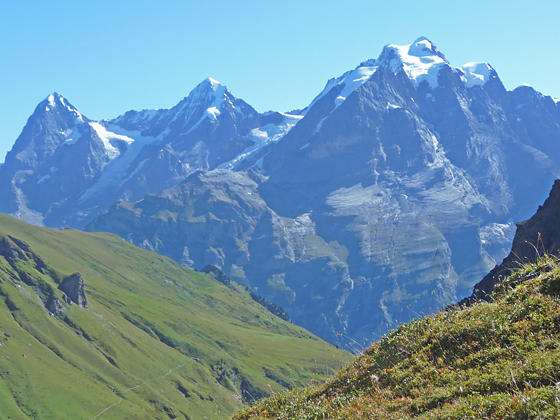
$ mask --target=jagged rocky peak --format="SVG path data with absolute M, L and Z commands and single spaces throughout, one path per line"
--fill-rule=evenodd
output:
M 257 112 L 251 107 L 243 101 L 235 97 L 225 85 L 215 79 L 208 77 L 201 82 L 191 91 L 187 97 L 182 100 L 174 107 L 170 111 L 173 116 L 173 119 L 177 119 L 179 114 L 186 122 L 196 122 L 189 119 L 194 118 L 199 118 L 198 114 L 202 111 L 209 120 L 217 120 L 225 108 L 237 108 L 241 115 L 248 116 L 256 116 Z
M 62 112 L 67 112 L 73 114 L 77 119 L 83 120 L 83 115 L 65 98 L 60 94 L 56 92 L 53 92 L 38 105 L 37 109 L 44 109 L 45 112 L 51 112 L 55 111 Z
M 72 302 L 83 308 L 87 308 L 87 301 L 84 289 L 84 281 L 80 273 L 75 273 L 63 279 L 59 286 L 59 289 L 64 292 L 67 298 L 66 300 L 67 304 Z
M 219 81 L 211 77 L 207 77 L 202 81 L 191 91 L 190 95 L 194 96 L 203 92 L 214 92 L 218 96 L 225 94 L 226 91 L 228 91 L 227 87 Z
M 75 139 L 82 134 L 84 127 L 89 120 L 61 95 L 57 93 L 52 93 L 38 104 L 15 143 L 13 148 L 6 156 L 6 167 L 21 166 L 28 168 L 33 168 L 40 164 L 55 153 L 58 147 L 64 143 L 66 139 L 71 138 Z
M 481 86 L 493 78 L 498 78 L 496 71 L 487 62 L 471 62 L 456 68 L 451 65 L 444 55 L 431 40 L 423 36 L 408 44 L 403 45 L 391 44 L 386 45 L 376 59 L 369 59 L 359 64 L 356 68 L 345 73 L 337 78 L 330 79 L 323 90 L 304 111 L 309 109 L 319 100 L 328 94 L 333 88 L 340 87 L 341 92 L 335 99 L 335 106 L 338 107 L 351 93 L 359 88 L 376 73 L 377 69 L 384 68 L 395 74 L 403 72 L 416 88 L 424 82 L 432 89 L 439 87 L 439 75 L 442 68 L 447 68 L 458 75 L 459 79 L 469 88 L 476 86 Z
M 208 108 L 215 108 L 210 111 L 216 118 L 219 114 L 215 111 L 219 111 L 224 102 L 229 100 L 231 102 L 233 96 L 226 86 L 211 77 L 208 77 L 201 82 L 181 101 L 174 108 L 180 111 L 185 111 L 192 107 L 197 108 L 201 107 Z

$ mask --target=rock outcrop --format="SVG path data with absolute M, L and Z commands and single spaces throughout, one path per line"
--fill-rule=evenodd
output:
M 476 300 L 488 298 L 494 287 L 501 279 L 527 262 L 534 261 L 545 254 L 558 254 L 560 250 L 560 179 L 555 181 L 549 196 L 544 203 L 531 218 L 518 224 L 511 251 L 506 258 L 489 273 L 484 278 L 481 282 L 475 285 L 472 296 L 462 303 L 468 303 Z
M 70 304 L 72 302 L 83 308 L 87 308 L 87 301 L 84 289 L 84 281 L 80 273 L 75 273 L 63 279 L 58 288 L 65 293 L 66 297 L 66 302 Z
M 213 277 L 214 279 L 227 286 L 231 285 L 232 282 L 230 278 L 221 270 L 217 267 L 211 264 L 208 264 L 201 270 L 200 271 Z

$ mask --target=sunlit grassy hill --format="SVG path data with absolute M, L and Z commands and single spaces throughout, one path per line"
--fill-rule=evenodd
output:
M 416 418 L 480 419 L 487 418 L 560 418 L 560 264 L 557 258 L 545 257 L 526 265 L 506 279 L 495 289 L 490 302 L 480 302 L 465 308 L 446 311 L 405 324 L 374 344 L 348 367 L 342 370 L 324 385 L 314 386 L 278 394 L 235 416 L 236 420 L 257 418 L 316 419 L 331 418 L 342 419 L 357 418 L 397 419 Z
M 334 373 L 350 356 L 319 339 L 308 332 L 273 315 L 265 307 L 254 301 L 246 290 L 234 283 L 226 285 L 207 275 L 183 267 L 169 259 L 135 247 L 113 235 L 39 228 L 0 214 L 0 418 L 5 419 L 168 419 L 226 418 L 248 402 L 292 386 L 299 386 L 321 380 Z M 73 303 L 59 287 L 64 278 L 78 272 L 84 280 L 87 308 Z

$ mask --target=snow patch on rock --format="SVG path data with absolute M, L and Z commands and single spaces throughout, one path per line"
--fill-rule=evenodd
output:
M 296 115 L 284 113 L 278 113 L 283 117 L 281 122 L 277 124 L 267 124 L 263 126 L 252 129 L 249 134 L 249 137 L 253 144 L 245 149 L 237 156 L 233 159 L 218 166 L 216 169 L 234 169 L 238 164 L 251 156 L 255 155 L 258 151 L 269 144 L 278 142 L 282 138 L 296 125 L 298 121 L 302 119 L 304 115 Z
M 390 44 L 385 47 L 379 57 L 376 61 L 378 65 L 383 65 L 389 67 L 395 74 L 402 70 L 404 71 L 413 83 L 417 86 L 425 81 L 433 88 L 438 87 L 438 77 L 440 69 L 449 65 L 443 54 L 438 50 L 434 44 L 425 37 L 420 37 L 411 44 L 407 45 L 400 45 Z
M 472 62 L 464 64 L 460 69 L 463 74 L 461 78 L 464 82 L 468 88 L 484 85 L 490 78 L 491 74 L 495 72 L 493 68 L 486 62 Z
M 117 158 L 120 154 L 120 150 L 112 143 L 119 142 L 123 142 L 129 145 L 134 143 L 134 139 L 124 135 L 117 134 L 107 130 L 104 126 L 97 122 L 90 122 L 89 125 L 95 132 L 99 138 L 102 142 L 105 149 L 107 155 L 109 159 L 113 159 Z

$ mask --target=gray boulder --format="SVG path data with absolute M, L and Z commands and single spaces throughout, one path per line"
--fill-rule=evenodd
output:
M 65 293 L 66 297 L 66 302 L 68 303 L 72 302 L 83 308 L 87 308 L 87 301 L 84 289 L 84 281 L 80 273 L 75 273 L 63 279 L 58 288 Z

